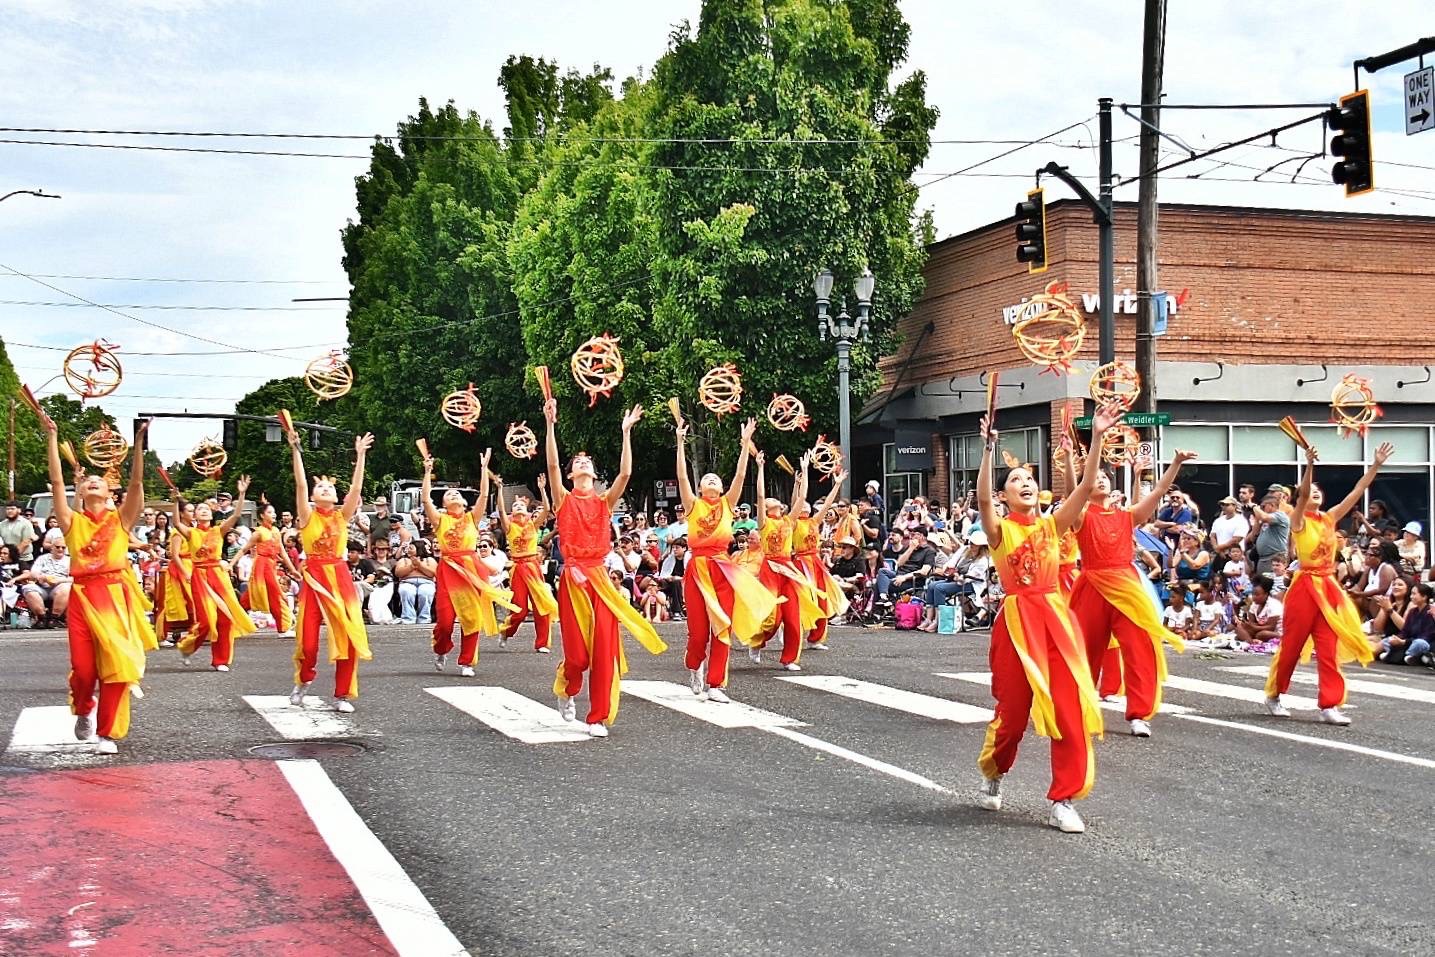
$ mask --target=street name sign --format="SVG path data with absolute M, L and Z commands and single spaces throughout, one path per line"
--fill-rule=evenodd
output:
M 1123 419 L 1123 423 L 1134 427 L 1152 427 L 1169 425 L 1171 421 L 1171 413 L 1154 413 L 1128 412 Z M 1074 424 L 1077 428 L 1090 429 L 1092 422 L 1092 416 L 1084 416 L 1076 419 Z

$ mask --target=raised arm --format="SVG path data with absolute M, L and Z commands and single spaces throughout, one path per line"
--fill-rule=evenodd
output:
M 421 500 L 425 515 L 430 525 L 436 529 L 440 520 L 440 515 L 432 500 L 432 488 L 433 466 L 434 460 L 432 456 L 426 456 L 423 460 L 424 473 L 421 484 Z
M 309 489 L 297 430 L 289 429 L 286 436 L 291 447 L 292 467 L 296 492 L 295 527 L 302 529 L 307 525 L 311 512 L 309 497 Z
M 568 492 L 563 484 L 561 464 L 559 458 L 556 436 L 557 400 L 550 398 L 545 401 L 543 409 L 547 425 L 545 447 L 549 483 L 552 487 L 555 507 L 561 508 Z
M 792 499 L 789 505 L 789 514 L 795 515 L 798 509 L 798 505 L 806 500 L 809 483 L 810 453 L 804 453 L 801 459 L 798 471 L 794 478 Z
M 506 537 L 510 528 L 508 513 L 504 498 L 503 480 L 498 474 L 491 474 L 490 479 L 494 486 L 500 525 Z
M 48 466 L 52 499 L 52 509 L 63 533 L 68 533 L 73 517 L 70 504 L 65 497 L 65 482 L 59 449 L 57 427 L 53 420 L 46 417 L 41 421 L 47 433 Z M 75 487 L 78 493 L 78 480 Z M 32 553 L 38 555 L 38 549 Z
M 756 483 L 756 494 L 757 498 L 756 517 L 758 528 L 762 529 L 766 523 L 765 453 L 754 449 L 754 456 L 757 462 Z
M 349 489 L 343 501 L 341 511 L 345 521 L 351 521 L 361 508 L 363 495 L 362 490 L 366 453 L 374 442 L 374 436 L 370 433 L 366 433 L 356 438 L 355 443 L 356 460 Z
M 688 433 L 687 423 L 685 419 L 680 418 L 676 424 L 675 437 L 676 444 L 675 463 L 680 500 L 687 514 L 691 513 L 696 497 L 691 481 L 691 477 L 687 462 L 686 451 L 686 440 Z
M 477 498 L 470 512 L 476 522 L 486 514 L 491 476 L 489 465 L 491 457 L 491 448 L 486 448 L 481 457 L 481 475 Z
M 1359 503 L 1365 492 L 1373 482 L 1380 469 L 1393 453 L 1394 449 L 1390 443 L 1382 443 L 1376 450 L 1373 462 L 1357 483 L 1351 493 L 1333 509 L 1329 509 L 1328 513 L 1334 522 L 1339 522 Z
M 149 423 L 146 418 L 135 431 L 128 487 L 124 501 L 118 513 L 123 526 L 127 530 L 134 526 L 141 516 L 145 502 L 143 471 L 145 440 Z
M 750 418 L 743 426 L 741 430 L 741 446 L 734 477 L 728 488 L 726 495 L 731 507 L 736 508 L 741 500 L 752 447 L 752 440 L 756 430 L 756 418 Z
M 191 530 L 190 526 L 186 525 L 183 519 L 182 500 L 178 489 L 171 489 L 171 499 L 174 504 L 173 524 L 175 529 L 187 538 Z
M 1100 467 L 1100 451 L 1105 432 L 1119 421 L 1123 413 L 1118 407 L 1110 406 L 1097 409 L 1093 417 L 1091 450 L 1087 457 L 1081 481 L 1064 500 L 1055 513 L 1055 519 L 1058 532 L 1064 532 L 1072 527 L 1083 512 L 1090 495 L 1095 486 Z
M 1305 514 L 1310 505 L 1313 481 L 1314 466 L 1318 458 L 1318 450 L 1313 446 L 1308 446 L 1305 450 L 1306 467 L 1302 470 L 1294 512 L 1291 516 L 1291 533 L 1294 534 L 1303 530 Z M 1364 489 L 1357 486 L 1356 501 Z
M 236 484 L 238 495 L 231 515 L 221 523 L 220 528 L 222 533 L 226 534 L 236 526 L 241 515 L 246 499 L 247 490 L 251 480 L 249 475 L 242 475 Z
M 1133 525 L 1141 525 L 1149 521 L 1174 483 L 1183 465 L 1197 457 L 1196 453 L 1177 449 L 1174 454 L 1172 461 L 1151 491 L 1131 508 Z
M 1002 528 L 994 500 L 992 468 L 995 448 L 1000 434 L 984 415 L 980 423 L 980 432 L 984 440 L 983 453 L 977 476 L 977 503 L 982 529 L 988 539 L 989 547 L 994 550 L 1000 545 Z
M 643 409 L 641 405 L 635 405 L 625 416 L 622 422 L 622 448 L 619 471 L 607 493 L 606 500 L 609 509 L 614 508 L 621 500 L 629 483 L 632 472 L 632 458 L 631 431 L 633 427 L 642 417 Z
M 820 525 L 825 516 L 830 510 L 839 494 L 846 475 L 845 469 L 839 468 L 831 477 L 832 487 L 813 517 L 816 522 Z
M 532 518 L 536 526 L 543 526 L 552 510 L 547 491 L 547 481 L 545 476 L 541 474 L 536 479 L 541 502 L 539 509 L 533 514 Z

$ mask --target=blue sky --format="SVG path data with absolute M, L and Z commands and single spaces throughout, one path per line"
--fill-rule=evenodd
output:
M 0 192 L 38 186 L 64 195 L 60 201 L 16 197 L 0 205 L 0 265 L 34 275 L 242 280 L 246 282 L 169 283 L 47 277 L 44 282 L 97 302 L 136 306 L 228 306 L 245 310 L 123 309 L 128 315 L 177 330 L 167 331 L 98 309 L 14 304 L 71 301 L 61 292 L 0 271 L 0 328 L 22 377 L 36 385 L 57 371 L 60 353 L 15 344 L 65 348 L 101 335 L 123 345 L 127 374 L 123 391 L 102 404 L 123 423 L 137 411 L 223 411 L 266 378 L 300 372 L 305 361 L 344 339 L 343 304 L 294 305 L 292 297 L 346 294 L 338 233 L 353 210 L 353 182 L 365 160 L 232 156 L 0 144 Z M 502 126 L 497 70 L 510 53 L 542 55 L 576 68 L 602 62 L 621 77 L 649 67 L 663 51 L 672 24 L 699 11 L 698 0 L 548 0 L 541 2 L 278 3 L 267 0 L 0 0 L 0 127 L 388 133 L 424 96 L 475 110 Z M 943 112 L 934 139 L 1033 139 L 1094 115 L 1096 97 L 1139 98 L 1141 0 L 1080 0 L 978 5 L 940 0 L 903 2 L 913 33 L 910 67 L 928 71 L 930 98 Z M 1173 3 L 1166 60 L 1168 102 L 1324 102 L 1350 90 L 1352 59 L 1398 47 L 1432 31 L 1424 0 L 1272 2 Z M 1306 185 L 1249 182 L 1271 164 L 1321 147 L 1314 125 L 1281 137 L 1276 148 L 1253 144 L 1181 172 L 1206 170 L 1199 180 L 1163 179 L 1162 200 L 1435 215 L 1435 180 L 1429 169 L 1381 165 L 1378 193 L 1348 202 L 1328 180 L 1329 159 L 1305 166 Z M 963 175 L 922 188 L 943 236 L 1007 216 L 1027 181 Z M 1374 77 L 1378 161 L 1435 166 L 1435 132 L 1407 139 L 1400 116 L 1400 75 L 1412 67 L 1394 67 Z M 1165 128 L 1198 150 L 1302 115 L 1294 113 L 1166 113 Z M 1063 145 L 1028 149 L 973 172 L 1025 175 L 1057 157 L 1094 184 L 1093 121 L 1055 139 Z M 167 145 L 212 145 L 363 155 L 364 143 L 352 141 L 208 141 L 0 133 L 0 138 Z M 1006 146 L 938 144 L 919 184 L 986 159 Z M 152 440 L 166 458 L 177 458 L 218 426 L 163 424 Z M 205 358 L 135 354 L 220 349 L 184 334 L 249 349 L 293 348 L 285 359 L 249 354 Z M 1135 123 L 1117 114 L 1117 172 L 1135 174 Z M 1134 185 L 1117 193 L 1134 201 Z

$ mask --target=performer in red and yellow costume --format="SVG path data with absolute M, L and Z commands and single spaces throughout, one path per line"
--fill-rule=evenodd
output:
M 1350 719 L 1339 707 L 1345 703 L 1346 690 L 1340 662 L 1353 659 L 1365 667 L 1374 658 L 1368 635 L 1363 633 L 1361 619 L 1351 597 L 1342 588 L 1335 574 L 1336 548 L 1335 526 L 1358 504 L 1395 448 L 1384 442 L 1375 451 L 1374 460 L 1344 500 L 1328 511 L 1319 510 L 1324 501 L 1322 489 L 1313 483 L 1313 469 L 1319 453 L 1312 446 L 1306 449 L 1307 466 L 1302 476 L 1297 504 L 1291 519 L 1291 537 L 1300 566 L 1284 598 L 1281 642 L 1266 683 L 1266 707 L 1273 716 L 1290 716 L 1279 696 L 1287 691 L 1297 662 L 1308 659 L 1310 644 L 1314 645 L 1318 674 L 1318 704 L 1321 721 L 1336 725 L 1350 725 Z
M 424 458 L 424 475 L 421 494 L 425 513 L 435 532 L 435 541 L 439 552 L 432 639 L 436 670 L 442 671 L 448 655 L 454 648 L 453 633 L 456 620 L 462 633 L 459 657 L 460 672 L 463 677 L 474 677 L 480 635 L 498 635 L 499 631 L 495 604 L 514 610 L 509 591 L 489 582 L 492 572 L 477 557 L 478 524 L 486 511 L 490 478 L 488 466 L 491 452 L 486 449 L 481 458 L 482 469 L 477 499 L 470 510 L 458 489 L 450 488 L 443 493 L 443 512 L 431 503 L 433 457 Z
M 794 559 L 812 586 L 821 616 L 807 635 L 807 646 L 829 651 L 826 641 L 829 619 L 845 614 L 850 602 L 819 556 L 822 523 L 836 500 L 846 475 L 845 470 L 840 469 L 830 476 L 832 488 L 814 516 L 811 506 L 805 499 L 797 503 L 794 511 L 793 550 Z M 807 489 L 809 461 L 803 460 L 803 487 Z
M 328 659 L 335 665 L 335 711 L 352 714 L 358 694 L 357 662 L 372 658 L 363 617 L 361 600 L 347 564 L 347 529 L 360 509 L 366 452 L 375 441 L 371 433 L 355 438 L 356 459 L 350 487 L 340 507 L 334 480 L 323 475 L 315 481 L 312 494 L 305 494 L 308 487 L 297 430 L 286 434 L 291 447 L 294 479 L 297 492 L 295 518 L 304 555 L 301 585 L 297 601 L 294 685 L 290 697 L 291 704 L 302 707 L 311 683 L 316 678 L 320 625 L 327 626 Z
M 195 626 L 178 645 L 185 665 L 206 641 L 211 644 L 211 667 L 220 672 L 228 672 L 233 662 L 234 639 L 253 633 L 257 630 L 236 595 L 223 559 L 224 538 L 237 523 L 242 512 L 249 483 L 249 476 L 241 476 L 237 484 L 238 495 L 231 516 L 218 525 L 213 525 L 211 508 L 205 503 L 196 504 L 194 511 L 194 526 L 188 526 L 179 518 L 175 524 L 187 538 L 193 562 L 190 591 L 195 615 Z M 179 496 L 175 490 L 174 499 L 178 515 Z
M 276 513 L 272 503 L 262 502 L 258 514 L 260 524 L 252 533 L 236 557 L 236 562 L 251 550 L 254 555 L 248 587 L 243 602 L 251 610 L 268 614 L 274 619 L 276 632 L 280 638 L 294 638 L 293 620 L 288 591 L 279 577 L 278 570 L 281 562 L 289 576 L 296 580 L 300 577 L 282 546 L 279 530 L 275 527 Z
M 547 495 L 546 477 L 540 474 L 537 479 L 542 505 L 530 514 L 530 503 L 526 497 L 517 497 L 510 512 L 504 505 L 502 477 L 495 475 L 493 480 L 499 503 L 499 514 L 507 541 L 508 555 L 513 564 L 511 576 L 512 600 L 517 609 L 509 615 L 502 632 L 504 641 L 511 639 L 531 609 L 534 617 L 535 637 L 535 652 L 549 655 L 551 621 L 557 610 L 557 601 L 543 576 L 542 555 L 539 549 L 539 534 L 551 511 Z
M 1194 453 L 1177 450 L 1170 465 L 1152 490 L 1131 508 L 1108 505 L 1112 490 L 1110 474 L 1100 469 L 1089 502 L 1075 524 L 1083 567 L 1069 599 L 1071 610 L 1080 626 L 1093 679 L 1103 690 L 1114 691 L 1104 670 L 1113 664 L 1112 638 L 1119 649 L 1119 664 L 1126 691 L 1125 717 L 1134 736 L 1150 737 L 1150 722 L 1160 708 L 1167 670 L 1163 642 L 1182 652 L 1185 643 L 1162 624 L 1159 609 L 1153 604 L 1134 564 L 1134 529 L 1150 520 L 1185 463 L 1195 458 Z M 1068 485 L 1076 484 L 1070 457 L 1064 464 Z
M 186 628 L 193 630 L 194 619 L 191 592 L 193 565 L 187 536 L 179 528 L 177 522 L 172 524 L 168 541 L 166 542 L 167 564 L 156 585 L 156 609 L 155 632 L 163 647 L 172 647 L 178 642 L 170 636 L 172 632 Z M 194 522 L 194 505 L 186 502 L 175 511 L 185 524 L 192 526 Z
M 77 477 L 75 492 L 79 510 L 68 501 L 54 421 L 43 419 L 48 441 L 48 463 L 53 509 L 70 554 L 72 586 L 67 625 L 70 657 L 69 694 L 71 712 L 76 715 L 75 736 L 80 741 L 98 740 L 95 749 L 108 755 L 118 752 L 117 741 L 127 736 L 130 723 L 130 687 L 139 683 L 145 671 L 145 652 L 158 647 L 148 617 L 150 605 L 139 587 L 128 558 L 129 534 L 144 508 L 143 465 L 145 422 L 135 435 L 127 494 L 117 510 L 110 501 L 110 491 L 102 476 Z
M 1099 464 L 1095 456 L 1089 457 L 1083 478 L 1053 515 L 1041 516 L 1036 479 L 1026 467 L 1011 468 L 1003 484 L 1003 496 L 1009 515 L 999 518 L 993 495 L 992 461 L 998 434 L 984 416 L 980 426 L 986 445 L 978 477 L 977 496 L 982 528 L 987 537 L 1005 596 L 992 630 L 989 656 L 995 709 L 977 764 L 984 778 L 978 797 L 980 806 L 994 811 L 1001 807 L 1001 780 L 1014 764 L 1029 718 L 1038 734 L 1051 739 L 1052 783 L 1046 795 L 1052 804 L 1048 824 L 1069 833 L 1084 832 L 1084 825 L 1071 802 L 1087 796 L 1094 781 L 1095 766 L 1089 736 L 1103 733 L 1102 720 L 1081 637 L 1059 588 L 1059 537 L 1075 523 L 1096 483 Z M 1102 434 L 1119 419 L 1119 410 L 1099 409 L 1093 419 L 1092 448 L 1099 448 Z
M 728 557 L 728 548 L 733 539 L 733 513 L 742 493 L 756 422 L 750 418 L 741 431 L 742 446 L 733 479 L 724 492 L 722 478 L 713 472 L 702 475 L 697 495 L 692 486 L 686 458 L 687 422 L 678 421 L 676 467 L 681 500 L 687 518 L 689 551 L 683 574 L 684 607 L 686 611 L 688 637 L 685 661 L 693 694 L 718 703 L 730 702 L 725 692 L 732 641 L 752 646 L 775 607 L 775 598 L 753 574 Z
M 571 490 L 564 487 L 555 432 L 557 413 L 556 398 L 545 400 L 547 470 L 556 508 L 556 528 L 565 563 L 556 592 L 564 656 L 557 669 L 554 690 L 564 719 L 576 720 L 575 696 L 581 691 L 585 672 L 590 672 L 590 707 L 586 720 L 588 734 L 605 738 L 618 713 L 621 676 L 627 669 L 618 626 L 624 626 L 650 653 L 659 654 L 667 647 L 650 624 L 612 582 L 603 563 L 612 546 L 612 508 L 625 492 L 632 473 L 631 429 L 642 416 L 642 406 L 634 406 L 622 421 L 622 450 L 619 472 L 604 496 L 593 489 L 596 475 L 592 459 L 580 451 L 570 464 Z
M 803 634 L 814 628 L 823 615 L 816 588 L 803 572 L 793 556 L 796 520 L 793 514 L 806 496 L 808 456 L 804 454 L 800 470 L 795 477 L 792 505 L 788 509 L 779 500 L 767 498 L 765 492 L 765 455 L 757 452 L 757 497 L 762 506 L 758 512 L 758 536 L 763 558 L 759 579 L 780 603 L 759 636 L 760 642 L 749 649 L 749 658 L 755 663 L 761 662 L 761 650 L 775 635 L 779 627 L 783 630 L 783 643 L 780 664 L 785 671 L 799 671 Z

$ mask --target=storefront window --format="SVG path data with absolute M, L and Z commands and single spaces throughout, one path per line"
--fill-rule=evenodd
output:
M 1395 463 L 1424 464 L 1429 461 L 1429 430 L 1423 426 L 1389 426 L 1370 429 L 1366 440 L 1370 450 L 1369 457 L 1373 458 L 1374 449 L 1382 442 L 1389 442 L 1395 447 L 1390 462 Z
M 1232 430 L 1232 460 L 1238 462 L 1295 462 L 1296 447 L 1293 440 L 1275 426 L 1234 426 Z
M 979 434 L 967 434 L 949 437 L 951 475 L 949 496 L 952 502 L 960 503 L 974 490 L 982 453 L 982 441 Z M 1049 482 L 1046 476 L 1045 429 L 1035 427 L 1001 431 L 996 461 L 998 469 L 1003 467 L 1001 452 L 1006 451 L 1022 463 L 1031 463 L 1038 483 L 1044 486 Z
M 1162 429 L 1162 448 L 1167 454 L 1168 459 L 1173 450 L 1178 449 L 1195 452 L 1200 462 L 1226 462 L 1229 456 L 1228 428 L 1224 426 L 1208 426 L 1174 425 Z
M 1303 426 L 1302 431 L 1319 452 L 1319 459 L 1322 464 L 1348 463 L 1352 464 L 1364 462 L 1361 437 L 1357 434 L 1350 434 L 1342 437 L 1334 426 Z

